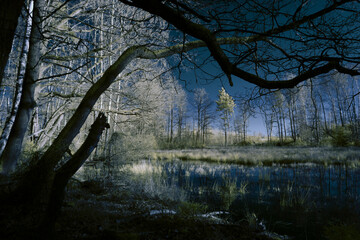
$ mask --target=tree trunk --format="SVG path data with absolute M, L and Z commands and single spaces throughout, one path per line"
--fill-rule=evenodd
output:
M 5 123 L 5 124 L 0 140 L 0 162 L 3 163 L 3 173 L 7 173 L 12 170 L 14 165 L 12 160 L 12 156 L 8 154 L 6 147 L 8 145 L 9 139 L 14 129 L 15 122 L 21 105 L 21 101 L 23 96 L 24 84 L 26 76 L 26 69 L 29 52 L 29 49 L 31 45 L 30 40 L 33 20 L 32 19 L 33 5 L 33 1 L 30 1 L 29 6 L 29 14 L 26 21 L 26 31 L 23 43 L 20 60 L 18 68 L 18 72 L 16 85 L 16 89 L 11 112 Z M 14 142 L 10 144 L 18 144 Z
M 228 130 L 227 128 L 229 124 L 228 123 L 228 115 L 225 111 L 224 122 L 224 133 L 225 137 L 224 135 L 225 139 L 225 147 L 227 147 L 227 130 Z
M 182 140 L 182 136 L 183 120 L 183 112 L 182 108 L 180 108 L 178 114 L 178 132 L 177 132 L 179 140 L 180 141 Z
M 36 142 L 39 136 L 39 117 L 38 108 L 37 106 L 34 110 L 31 120 L 30 129 L 30 139 L 32 142 Z
M 105 91 L 129 62 L 144 52 L 142 47 L 134 47 L 126 50 L 117 60 L 117 61 L 106 70 L 103 75 L 87 92 L 73 115 L 62 130 L 59 135 L 43 155 L 33 161 L 28 171 L 24 172 L 18 173 L 19 180 L 11 180 L 10 184 L 1 182 L 0 197 L 0 207 L 7 211 L 0 211 L 0 215 L 4 215 L 0 219 L 7 219 L 8 216 L 19 216 L 15 221 L 8 221 L 4 224 L 0 224 L 0 227 L 13 229 L 22 229 L 24 233 L 33 230 L 41 224 L 43 226 L 43 221 L 39 221 L 46 215 L 46 211 L 55 208 L 49 207 L 50 195 L 54 195 L 53 190 L 57 188 L 54 183 L 56 176 L 54 171 L 55 167 L 63 157 L 69 146 L 80 130 L 91 111 L 95 103 L 103 92 Z M 12 206 L 13 212 L 9 209 L 5 206 Z M 85 153 L 90 151 L 81 150 Z M 5 177 L 5 181 L 10 179 Z M 13 233 L 18 235 L 18 232 Z
M 244 115 L 243 118 L 243 141 L 245 144 L 246 140 L 246 131 L 247 133 L 246 124 L 246 119 Z
M 174 125 L 173 127 L 174 123 L 173 125 L 174 121 L 174 107 L 172 107 L 170 111 L 170 143 L 174 142 L 173 141 L 173 131 Z
M 9 215 L 6 217 L 15 217 L 17 222 L 15 227 L 13 223 L 11 230 L 2 225 L 5 238 L 12 239 L 19 239 L 19 234 L 26 236 L 29 240 L 33 237 L 39 239 L 51 239 L 49 235 L 53 232 L 55 222 L 59 214 L 65 194 L 65 188 L 70 178 L 82 165 L 90 155 L 98 143 L 101 135 L 105 128 L 109 127 L 106 116 L 101 112 L 91 127 L 90 131 L 85 141 L 75 154 L 63 165 L 57 171 L 46 169 L 39 165 L 39 161 L 28 169 L 28 170 L 19 181 L 13 191 L 6 195 L 1 195 L 1 207 L 11 207 L 17 210 L 12 212 L 7 210 Z M 21 233 L 17 232 L 21 227 Z
M 14 35 L 17 26 L 19 15 L 20 17 L 21 10 L 24 4 L 24 0 L 0 0 L 0 27 L 1 25 L 0 37 L 1 41 L 0 42 L 0 85 L 1 85 L 6 65 L 11 51 Z
M 322 94 L 319 94 L 320 102 L 322 108 L 324 123 L 324 129 L 326 133 L 327 133 L 329 129 L 328 127 L 326 115 L 326 111 L 324 101 L 321 95 Z
M 88 135 L 81 147 L 77 151 L 61 168 L 56 171 L 51 191 L 50 198 L 45 217 L 41 227 L 44 230 L 53 232 L 55 222 L 60 212 L 61 206 L 65 196 L 65 188 L 67 184 L 70 179 L 83 164 L 93 151 L 96 147 L 105 128 L 109 128 L 106 116 L 102 113 L 100 113 L 92 126 Z
M 31 28 L 31 35 L 29 41 L 29 52 L 26 65 L 26 72 L 24 77 L 23 90 L 19 106 L 14 123 L 11 130 L 6 146 L 0 160 L 4 162 L 3 172 L 7 174 L 14 169 L 21 152 L 24 137 L 28 126 L 32 116 L 33 110 L 36 105 L 34 97 L 35 87 L 36 86 L 35 82 L 38 78 L 39 74 L 41 50 L 40 49 L 41 37 L 41 19 L 40 14 L 44 4 L 44 0 L 37 0 L 34 4 L 33 19 L 31 24 L 31 20 L 28 21 Z
M 312 127 L 313 135 L 315 139 L 315 143 L 318 145 L 320 140 L 319 125 L 319 119 L 318 108 L 316 100 L 314 94 L 313 83 L 311 79 L 310 82 L 310 96 L 313 106 L 314 110 L 314 114 L 313 118 Z

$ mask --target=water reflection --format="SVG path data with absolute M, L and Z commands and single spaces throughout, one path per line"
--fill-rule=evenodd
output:
M 358 207 L 360 202 L 359 195 L 360 188 L 359 183 L 360 178 L 359 169 L 339 165 L 333 166 L 305 165 L 279 166 L 257 166 L 221 165 L 196 162 L 185 162 L 173 160 L 169 162 L 145 161 L 128 166 L 128 170 L 137 176 L 136 180 L 144 179 L 144 185 L 153 182 L 154 176 L 157 176 L 159 186 L 152 186 L 152 190 L 160 186 L 175 189 L 190 201 L 207 204 L 210 210 L 216 211 L 221 210 L 230 211 L 233 222 L 246 220 L 250 216 L 255 216 L 265 222 L 268 229 L 283 234 L 294 236 L 299 239 L 323 239 L 322 235 L 324 226 L 335 221 L 344 224 L 359 224 L 360 211 Z M 142 175 L 146 178 L 138 177 Z

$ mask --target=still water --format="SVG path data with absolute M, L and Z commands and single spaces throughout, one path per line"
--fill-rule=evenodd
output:
M 146 161 L 130 164 L 128 168 L 140 183 L 143 179 L 144 187 L 151 191 L 158 189 L 163 189 L 161 194 L 168 193 L 173 200 L 184 200 L 208 205 L 208 211 L 225 211 L 229 213 L 227 220 L 233 222 L 247 221 L 251 225 L 256 228 L 260 225 L 270 231 L 298 239 L 331 239 L 334 228 L 338 228 L 342 231 L 358 231 L 360 224 L 360 169 L 340 165 L 334 166 L 311 165 L 263 166 L 246 166 L 213 164 L 201 162 L 185 162 L 177 160 L 164 162 L 158 161 Z

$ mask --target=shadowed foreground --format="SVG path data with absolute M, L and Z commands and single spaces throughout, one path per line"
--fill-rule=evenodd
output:
M 190 213 L 184 210 L 175 214 L 163 214 L 149 215 L 150 209 L 162 209 L 174 206 L 175 202 L 163 202 L 156 199 L 150 199 L 140 193 L 136 193 L 128 189 L 124 186 L 120 188 L 112 188 L 112 186 L 103 186 L 98 182 L 88 182 L 80 183 L 74 182 L 68 192 L 68 196 L 65 200 L 62 213 L 56 226 L 56 238 L 59 239 L 273 239 L 263 235 L 259 230 L 249 228 L 246 223 L 234 224 L 228 224 L 215 222 L 210 219 L 197 218 Z

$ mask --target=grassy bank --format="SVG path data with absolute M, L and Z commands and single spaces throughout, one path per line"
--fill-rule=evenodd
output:
M 167 160 L 171 159 L 190 160 L 223 163 L 249 165 L 257 165 L 292 164 L 301 164 L 310 163 L 326 165 L 346 165 L 352 167 L 360 167 L 360 148 L 356 147 L 346 148 L 322 147 L 272 147 L 250 146 L 246 146 L 244 147 L 214 148 L 181 150 L 167 150 L 155 151 L 150 154 L 150 159 Z

